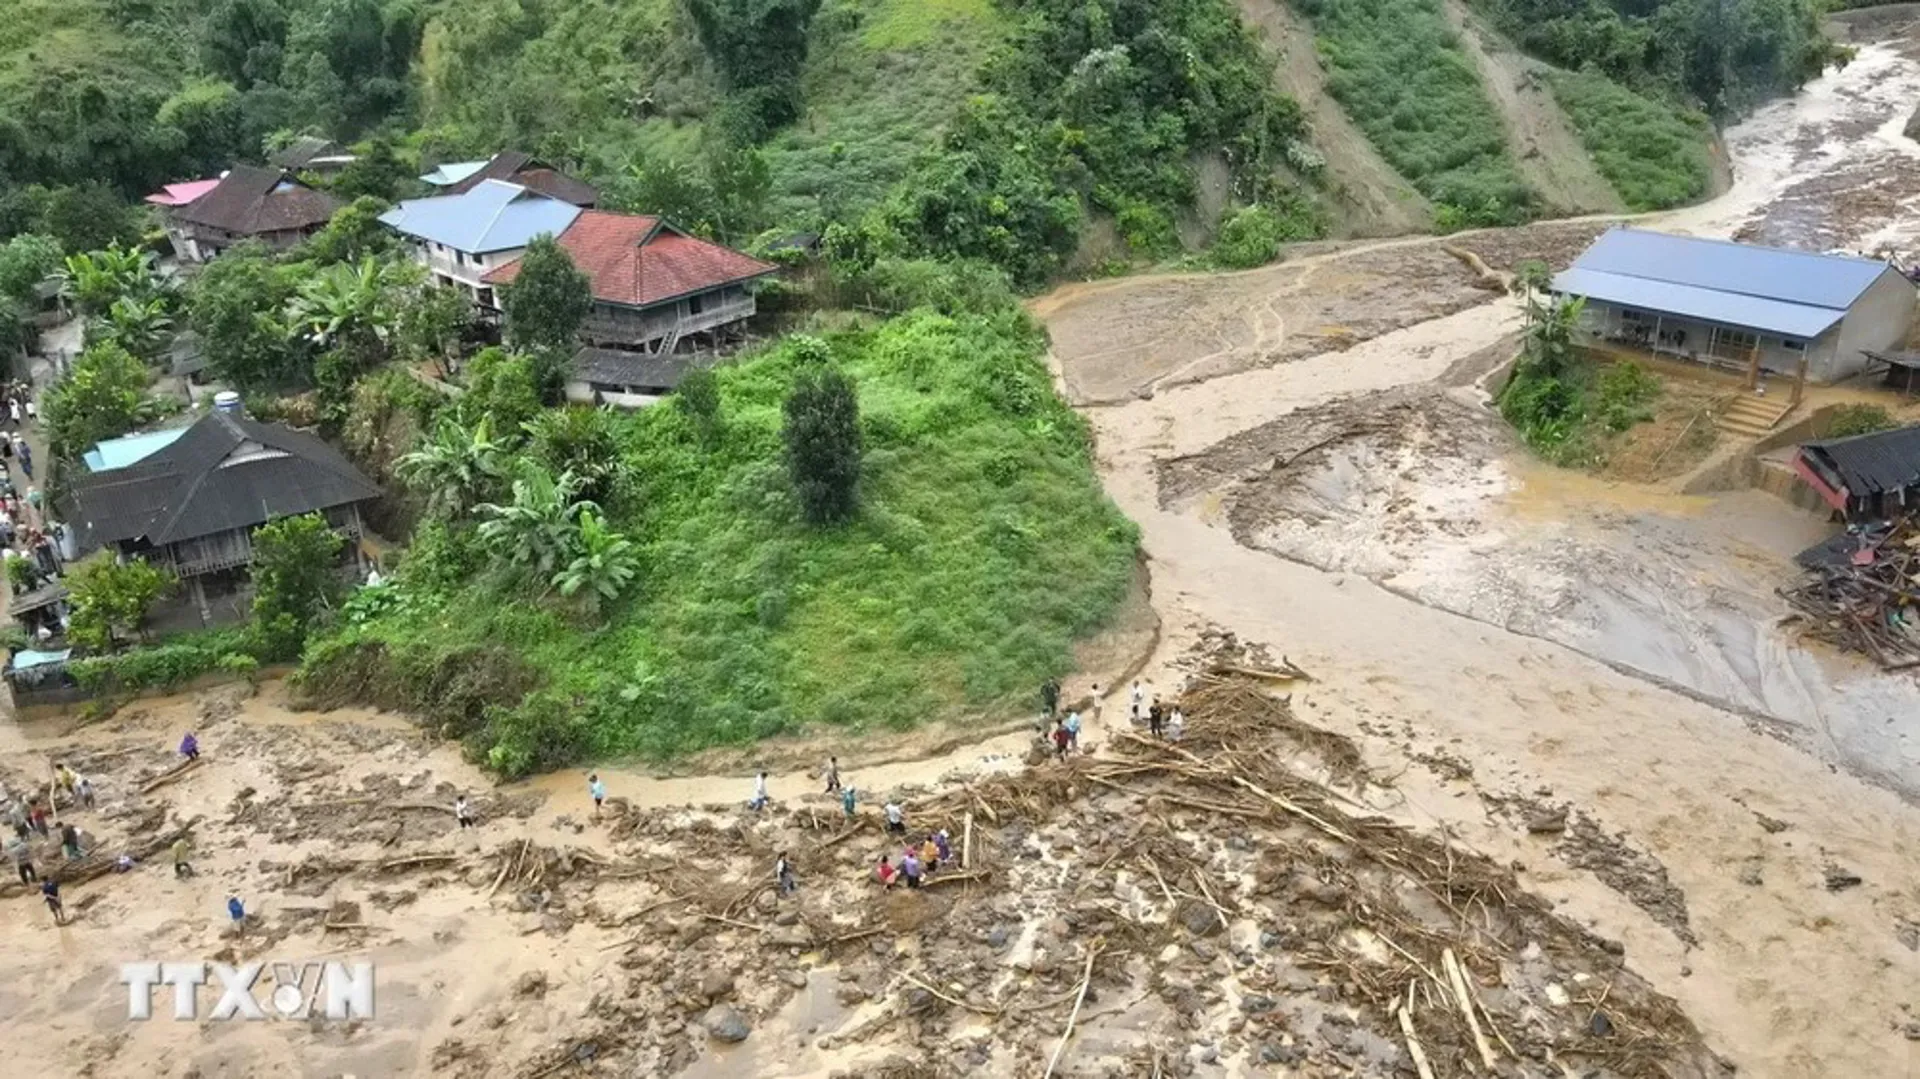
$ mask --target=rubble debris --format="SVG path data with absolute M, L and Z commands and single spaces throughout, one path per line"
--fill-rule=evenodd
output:
M 1829 866 L 1825 868 L 1823 876 L 1825 886 L 1827 890 L 1835 892 L 1858 886 L 1863 883 L 1863 878 L 1853 872 L 1837 866 Z
M 1780 592 L 1801 621 L 1805 636 L 1870 657 L 1887 671 L 1920 667 L 1920 527 L 1908 518 L 1888 525 L 1850 530 L 1797 556 L 1806 573 L 1801 582 Z

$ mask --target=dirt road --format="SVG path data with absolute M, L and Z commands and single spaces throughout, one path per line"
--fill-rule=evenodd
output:
M 1540 791 L 1580 806 L 1656 860 L 1685 901 L 1696 948 L 1674 933 L 1647 894 L 1553 859 L 1527 858 L 1531 876 L 1581 919 L 1626 941 L 1633 964 L 1700 1022 L 1711 1044 L 1754 1075 L 1900 1075 L 1919 1058 L 1903 1034 L 1920 975 L 1905 927 L 1920 911 L 1914 888 L 1920 815 L 1897 794 L 1840 770 L 1841 762 L 1905 790 L 1920 789 L 1912 707 L 1889 711 L 1887 692 L 1911 703 L 1911 686 L 1829 690 L 1830 669 L 1786 651 L 1739 597 L 1769 592 L 1766 576 L 1800 537 L 1751 527 L 1764 508 L 1670 497 L 1566 479 L 1525 463 L 1486 416 L 1470 377 L 1516 325 L 1511 302 L 1468 304 L 1428 241 L 1310 257 L 1221 283 L 1125 281 L 1042 300 L 1064 386 L 1089 406 L 1109 491 L 1141 526 L 1167 641 L 1178 642 L 1207 624 L 1287 646 L 1301 662 L 1330 671 L 1303 699 L 1309 714 L 1361 739 L 1371 758 L 1433 773 L 1434 791 L 1408 797 L 1408 808 L 1492 851 L 1521 850 L 1490 804 Z M 1888 141 L 1920 94 L 1920 64 L 1902 43 L 1864 46 L 1853 64 L 1727 133 L 1737 180 L 1724 198 L 1665 217 L 1660 227 L 1831 247 L 1907 242 L 1920 223 L 1899 198 L 1868 200 L 1818 195 L 1914 158 L 1916 147 Z M 1379 299 L 1378 334 L 1342 352 L 1276 346 L 1313 335 L 1313 322 L 1272 315 L 1276 308 L 1367 310 Z M 1386 254 L 1423 272 L 1402 276 L 1392 302 L 1342 273 Z M 1857 871 L 1866 884 L 1830 892 L 1828 871 Z M 1458 311 L 1390 326 L 1392 309 Z M 1783 724 L 1767 713 L 1797 698 L 1808 705 Z M 1549 259 L 1536 234 L 1507 241 Z M 1125 336 L 1095 343 L 1097 326 L 1126 328 Z M 1747 713 L 1706 703 L 1734 697 Z

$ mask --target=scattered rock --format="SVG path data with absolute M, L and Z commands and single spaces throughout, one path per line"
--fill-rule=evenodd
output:
M 1216 1045 L 1204 1045 L 1197 1048 L 1196 1059 L 1203 1064 L 1214 1064 L 1219 1058 L 1219 1051 Z
M 1205 936 L 1220 932 L 1225 928 L 1217 912 L 1207 904 L 1190 901 L 1180 915 L 1181 921 L 1188 931 L 1197 936 Z
M 713 1038 L 722 1042 L 737 1043 L 746 1039 L 750 1032 L 750 1027 L 736 1009 L 726 1004 L 717 1004 L 704 1015 L 702 1024 Z
M 774 916 L 773 923 L 777 926 L 791 926 L 797 924 L 799 920 L 799 913 L 790 909 L 781 911 Z
M 543 997 L 548 987 L 548 980 L 544 971 L 532 970 L 524 973 L 515 981 L 513 988 L 514 995 L 520 997 Z
M 1259 935 L 1259 943 L 1261 948 L 1266 949 L 1276 948 L 1284 942 L 1284 938 L 1279 934 L 1266 930 L 1262 930 Z
M 1827 890 L 1836 892 L 1863 884 L 1863 878 L 1845 869 L 1835 866 L 1828 866 L 1824 874 L 1824 883 Z
M 1903 1026 L 1903 1034 L 1905 1038 L 1911 1041 L 1920 1041 L 1920 1021 L 1910 1021 Z
M 1910 951 L 1920 951 L 1920 925 L 1900 919 L 1896 924 L 1896 939 Z
M 701 994 L 710 1001 L 717 1001 L 730 995 L 734 988 L 734 979 L 732 975 L 724 971 L 715 970 L 708 973 L 701 982 Z
M 1534 815 L 1526 821 L 1527 832 L 1535 834 L 1565 832 L 1567 825 L 1568 814 L 1566 808 L 1559 808 Z
M 1010 930 L 1004 926 L 996 926 L 986 935 L 986 942 L 989 947 L 997 951 L 1008 946 L 1010 939 Z
M 805 989 L 808 983 L 808 977 L 805 972 L 795 969 L 782 970 L 779 976 L 786 984 L 797 990 Z
M 1055 938 L 1066 939 L 1072 935 L 1072 925 L 1063 917 L 1056 917 L 1049 924 L 1049 930 Z
M 1589 1023 L 1590 1031 L 1594 1036 L 1603 1037 L 1610 1036 L 1614 1030 L 1614 1026 L 1608 1016 L 1603 1012 L 1596 1010 L 1592 1015 Z
M 1240 1003 L 1241 1010 L 1250 1014 L 1261 1014 L 1272 1011 L 1276 1006 L 1276 1002 L 1270 997 L 1262 995 L 1252 995 L 1243 998 Z
M 1740 883 L 1751 886 L 1759 886 L 1762 882 L 1761 866 L 1756 862 L 1750 862 L 1742 867 L 1738 878 Z
M 1763 830 L 1770 834 L 1776 834 L 1786 830 L 1791 826 L 1788 822 L 1773 818 L 1756 811 L 1754 815 Z

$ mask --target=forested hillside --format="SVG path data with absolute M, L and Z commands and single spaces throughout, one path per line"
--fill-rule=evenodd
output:
M 1253 238 L 1221 257 L 1238 265 L 1321 228 L 1319 157 L 1298 107 L 1272 90 L 1272 59 L 1222 0 L 577 0 L 18 0 L 9 20 L 20 29 L 0 50 L 0 232 L 72 230 L 88 243 L 134 230 L 132 220 L 102 212 L 108 189 L 127 200 L 168 181 L 205 175 L 298 133 L 387 141 L 407 169 L 518 146 L 610 188 L 618 204 L 661 210 L 736 243 L 763 231 L 839 231 L 839 251 L 985 258 L 1030 287 L 1067 267 L 1093 219 L 1113 221 L 1124 260 L 1152 262 L 1210 235 L 1222 198 L 1199 212 L 1196 164 L 1227 163 L 1226 204 L 1254 208 L 1230 236 Z M 1800 84 L 1832 57 L 1810 0 L 1474 0 L 1485 21 L 1553 70 L 1543 83 L 1608 180 L 1632 208 L 1672 205 L 1704 194 L 1711 123 Z M 1518 220 L 1550 209 L 1516 171 L 1517 139 L 1436 0 L 1293 0 L 1311 26 L 1331 94 L 1386 159 L 1434 203 L 1439 227 Z

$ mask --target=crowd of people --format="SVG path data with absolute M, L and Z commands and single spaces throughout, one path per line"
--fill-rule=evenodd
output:
M 15 794 L 0 783 L 0 814 L 4 814 L 14 833 L 5 842 L 6 854 L 22 885 L 37 886 L 57 924 L 65 924 L 65 916 L 57 882 L 42 875 L 39 868 L 58 857 L 69 863 L 85 859 L 92 851 L 93 839 L 74 822 L 74 814 L 95 809 L 97 793 L 91 780 L 63 762 L 55 766 L 45 798 L 34 792 Z
M 48 518 L 41 490 L 35 483 L 35 456 L 26 436 L 27 426 L 37 422 L 37 409 L 28 384 L 16 381 L 0 383 L 0 459 L 7 463 L 0 471 L 0 568 L 12 596 L 29 593 L 56 579 L 74 554 L 67 527 Z M 63 603 L 31 611 L 22 627 L 36 644 L 46 644 L 64 635 L 68 617 Z

